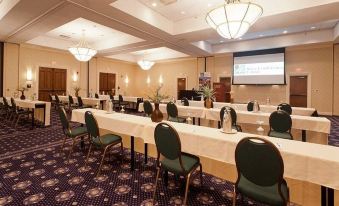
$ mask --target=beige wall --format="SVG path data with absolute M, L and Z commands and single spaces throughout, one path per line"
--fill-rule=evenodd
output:
M 157 62 L 149 71 L 143 71 L 135 64 L 111 59 L 98 57 L 92 59 L 89 63 L 89 84 L 90 92 L 97 92 L 99 87 L 99 72 L 115 73 L 117 78 L 117 82 L 116 86 L 121 88 L 119 93 L 124 95 L 139 96 L 147 97 L 148 92 L 159 84 L 159 77 L 162 76 L 164 84 L 163 92 L 177 99 L 177 78 L 187 78 L 187 89 L 198 88 L 198 74 L 204 71 L 204 58 L 191 58 L 168 61 Z M 287 82 L 289 75 L 297 74 L 308 74 L 311 81 L 311 85 L 310 96 L 311 102 L 310 106 L 317 108 L 320 113 L 327 114 L 332 114 L 332 109 L 334 114 L 339 115 L 339 95 L 333 91 L 338 91 L 339 87 L 339 47 L 337 44 L 333 50 L 333 43 L 317 44 L 305 46 L 291 47 L 286 49 L 286 62 Z M 27 94 L 38 93 L 38 68 L 42 66 L 56 68 L 62 68 L 68 70 L 67 90 L 73 93 L 72 88 L 75 83 L 71 80 L 71 75 L 75 72 L 79 72 L 79 84 L 82 88 L 81 95 L 86 95 L 87 91 L 87 63 L 79 63 L 69 52 L 29 45 L 21 45 L 6 43 L 5 46 L 4 74 L 5 78 L 4 84 L 5 96 L 11 96 L 19 85 L 25 84 L 26 73 L 27 69 L 32 69 L 34 78 L 33 81 L 33 87 Z M 288 102 L 288 86 L 247 86 L 243 85 L 241 86 L 232 86 L 233 97 L 235 102 L 246 102 L 252 98 L 264 103 L 269 96 L 272 103 Z M 231 76 L 232 67 L 233 61 L 232 54 L 225 54 L 207 58 L 207 71 L 211 72 L 213 82 L 218 82 L 219 77 Z M 145 82 L 149 76 L 152 82 L 149 85 Z M 130 82 L 125 84 L 126 74 Z M 333 83 L 333 69 L 335 73 Z

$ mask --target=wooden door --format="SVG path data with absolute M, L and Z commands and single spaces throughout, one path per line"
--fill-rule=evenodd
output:
M 291 76 L 290 79 L 290 105 L 294 107 L 307 107 L 307 88 L 308 82 L 307 76 Z
M 177 81 L 177 98 L 179 98 L 180 91 L 185 90 L 186 90 L 186 78 L 178 78 Z
M 225 102 L 226 96 L 226 88 L 225 84 L 221 83 L 213 83 L 213 88 L 215 92 L 215 101 L 220 102 Z
M 99 76 L 99 93 L 102 94 L 102 92 L 105 92 L 105 94 L 110 94 L 115 95 L 115 88 L 116 76 L 115 74 L 107 73 L 100 73 Z
M 231 77 L 220 77 L 219 82 L 225 85 L 225 99 L 221 102 L 231 102 L 231 93 L 230 95 L 231 89 Z
M 54 93 L 60 95 L 65 94 L 66 90 L 66 86 L 67 72 L 65 69 L 54 69 L 53 86 Z
M 106 91 L 110 94 L 115 95 L 115 91 L 116 75 L 114 74 L 108 73 L 107 80 L 107 87 L 108 91 Z
M 67 72 L 65 69 L 43 68 L 39 68 L 39 100 L 44 101 L 49 101 L 49 94 L 58 94 L 60 95 L 65 93 L 66 92 L 66 88 Z

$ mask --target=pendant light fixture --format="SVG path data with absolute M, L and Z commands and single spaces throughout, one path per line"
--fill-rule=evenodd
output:
M 206 19 L 207 23 L 214 29 L 218 32 L 218 34 L 225 38 L 230 39 L 235 39 L 240 37 L 244 35 L 248 30 L 257 20 L 262 14 L 263 10 L 261 6 L 257 4 L 249 2 L 243 2 L 239 0 L 225 0 L 224 4 L 212 10 L 207 14 Z
M 81 40 L 78 44 L 73 47 L 71 47 L 68 49 L 71 54 L 73 54 L 78 61 L 85 62 L 89 61 L 92 57 L 96 55 L 97 51 L 96 50 L 91 48 L 85 40 L 85 36 L 84 31 L 83 29 L 83 35 Z

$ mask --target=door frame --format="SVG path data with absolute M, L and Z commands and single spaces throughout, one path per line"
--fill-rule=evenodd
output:
M 185 79 L 185 84 L 186 82 L 185 87 L 187 91 L 188 89 L 188 77 L 184 76 L 180 76 L 176 77 L 176 91 L 175 89 L 176 93 L 176 99 L 178 99 L 178 79 Z
M 311 102 L 312 104 L 311 97 L 312 93 L 311 82 L 311 73 L 307 72 L 292 72 L 287 74 L 286 75 L 286 84 L 287 82 L 286 89 L 286 102 L 290 103 L 290 77 L 295 76 L 307 76 L 307 107 L 311 107 Z

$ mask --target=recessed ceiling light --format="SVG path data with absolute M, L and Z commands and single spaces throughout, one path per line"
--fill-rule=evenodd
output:
M 210 3 L 208 3 L 208 7 L 211 7 L 213 5 Z
M 152 6 L 155 7 L 157 6 L 157 3 L 153 2 L 155 3 L 152 3 Z
M 262 37 L 265 35 L 261 34 L 258 36 Z
M 314 26 L 311 27 L 312 31 L 313 30 L 317 28 Z
M 222 43 L 225 41 L 221 40 L 218 42 Z
M 285 34 L 289 32 L 286 30 L 282 32 Z
M 242 37 L 239 37 L 241 38 L 237 38 L 240 40 L 242 40 Z
M 185 15 L 183 14 L 187 13 L 185 11 L 181 11 L 181 14 Z

